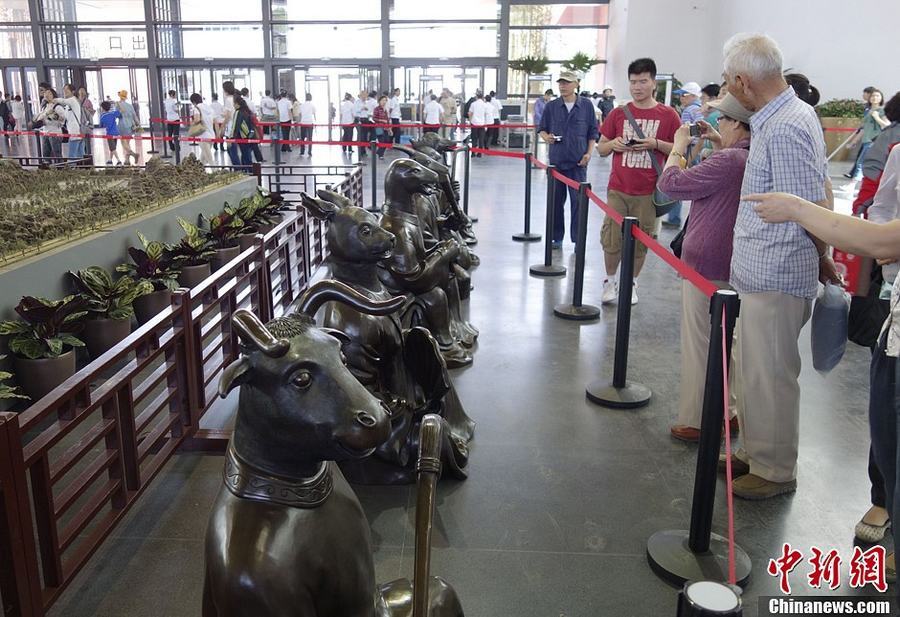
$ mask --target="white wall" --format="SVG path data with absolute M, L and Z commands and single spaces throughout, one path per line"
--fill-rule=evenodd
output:
M 735 32 L 765 32 L 777 40 L 784 54 L 785 67 L 805 73 L 819 89 L 823 99 L 858 97 L 863 87 L 873 85 L 883 90 L 887 99 L 900 88 L 900 1 L 858 0 L 851 3 L 839 0 L 611 0 L 607 78 L 620 98 L 627 98 L 627 64 L 640 56 L 653 56 L 661 73 L 674 73 L 681 81 L 696 81 L 702 84 L 721 80 L 722 44 Z

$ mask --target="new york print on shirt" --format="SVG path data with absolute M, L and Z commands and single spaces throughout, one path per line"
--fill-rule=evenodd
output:
M 635 169 L 648 169 L 652 167 L 649 151 L 628 151 L 621 154 L 621 163 L 623 167 Z M 639 125 L 645 137 L 656 138 L 660 123 L 659 119 L 636 119 L 637 124 Z M 626 118 L 623 122 L 622 135 L 623 142 L 627 142 L 632 139 L 640 139 L 629 122 Z

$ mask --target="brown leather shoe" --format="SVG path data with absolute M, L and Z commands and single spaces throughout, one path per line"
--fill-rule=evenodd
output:
M 695 442 L 699 441 L 700 430 L 696 428 L 683 425 L 673 425 L 670 429 L 670 434 L 676 439 L 687 442 Z
M 749 474 L 749 464 L 741 460 L 732 453 L 731 461 L 732 475 L 735 478 L 748 474 Z M 718 471 L 723 474 L 726 473 L 726 458 L 724 454 L 720 454 L 718 465 Z
M 775 482 L 767 480 L 754 474 L 749 473 L 735 479 L 732 486 L 734 495 L 747 500 L 763 500 L 784 494 L 794 492 L 797 485 L 796 480 L 792 480 L 784 482 Z
M 671 437 L 687 442 L 695 442 L 699 441 L 700 429 L 683 425 L 673 425 L 670 429 Z M 738 432 L 738 424 L 736 416 L 729 421 L 729 425 L 731 432 L 731 436 L 734 437 Z

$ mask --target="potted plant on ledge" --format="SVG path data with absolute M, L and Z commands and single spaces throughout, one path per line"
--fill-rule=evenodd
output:
M 91 266 L 89 268 L 68 274 L 79 296 L 86 302 L 88 313 L 82 336 L 91 357 L 95 359 L 131 334 L 131 318 L 134 314 L 133 303 L 138 297 L 153 293 L 153 284 L 145 280 L 137 281 L 125 275 L 114 282 L 110 273 L 100 266 Z
M 237 214 L 244 224 L 244 228 L 239 237 L 239 242 L 241 251 L 245 250 L 251 246 L 257 233 L 265 235 L 283 220 L 283 213 L 288 207 L 281 195 L 277 193 L 266 194 L 258 188 L 253 196 L 242 199 L 237 210 Z
M 127 274 L 137 281 L 148 281 L 153 286 L 153 292 L 134 298 L 133 305 L 134 311 L 139 323 L 144 324 L 171 304 L 171 294 L 178 286 L 177 278 L 179 274 L 178 264 L 170 247 L 160 241 L 148 241 L 144 235 L 137 232 L 143 248 L 129 247 L 129 253 L 133 262 L 118 265 L 116 271 Z
M 861 126 L 865 110 L 863 102 L 851 99 L 833 99 L 816 106 L 815 109 L 825 132 L 824 137 L 826 145 L 826 155 L 831 156 L 842 142 L 852 133 L 851 129 L 855 130 Z M 837 161 L 847 160 L 850 154 L 850 150 L 845 148 L 843 152 L 833 155 L 832 160 Z
M 224 210 L 218 214 L 206 220 L 208 225 L 204 231 L 210 244 L 215 252 L 211 260 L 212 270 L 215 271 L 221 268 L 230 261 L 239 255 L 240 249 L 238 238 L 244 228 L 244 223 L 238 214 L 238 209 L 230 206 L 226 203 Z
M 172 247 L 173 256 L 180 265 L 179 283 L 184 287 L 193 288 L 210 276 L 210 260 L 215 251 L 210 247 L 208 239 L 199 227 L 178 216 L 178 223 L 186 233 L 180 242 Z
M 4 382 L 13 376 L 11 373 L 0 370 L 0 401 L 11 399 L 29 399 L 29 397 L 18 393 L 16 386 L 11 386 L 5 383 Z M 3 361 L 7 357 L 4 355 L 0 355 L 0 361 Z
M 0 322 L 0 335 L 9 337 L 8 347 L 12 355 L 18 381 L 24 392 L 33 400 L 38 400 L 74 374 L 76 366 L 74 348 L 85 346 L 75 335 L 81 328 L 86 312 L 86 301 L 76 296 L 69 296 L 57 301 L 25 296 L 15 308 L 21 319 Z

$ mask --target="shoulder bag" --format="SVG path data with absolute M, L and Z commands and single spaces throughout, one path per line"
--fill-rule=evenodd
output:
M 656 210 L 656 216 L 660 217 L 665 215 L 676 206 L 681 201 L 673 199 L 663 192 L 656 186 L 652 196 L 652 201 Z M 636 121 L 627 104 L 622 109 L 628 121 L 632 127 L 635 133 L 640 139 L 644 139 L 645 135 Z M 648 155 L 650 159 L 657 176 L 657 182 L 662 173 L 662 169 L 655 155 L 652 151 L 648 151 Z
M 188 137 L 198 137 L 203 134 L 206 130 L 205 125 L 202 120 L 202 114 L 200 110 L 195 106 L 194 108 L 196 120 L 192 121 L 188 131 Z

